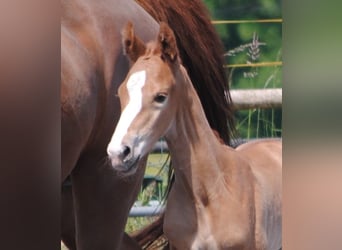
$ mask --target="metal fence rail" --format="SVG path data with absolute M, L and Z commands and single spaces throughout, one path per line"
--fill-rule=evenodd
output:
M 155 216 L 160 214 L 164 211 L 165 207 L 161 205 L 156 205 L 158 206 L 133 206 L 130 211 L 129 213 L 129 217 L 138 217 Z
M 249 109 L 258 108 L 262 109 L 277 108 L 282 108 L 282 88 L 275 88 L 273 89 L 258 89 L 236 90 L 231 90 L 230 92 L 234 106 L 235 110 Z

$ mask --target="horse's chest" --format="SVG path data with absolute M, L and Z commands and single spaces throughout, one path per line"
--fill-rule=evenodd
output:
M 203 233 L 201 232 L 197 232 L 192 243 L 190 247 L 191 250 L 218 250 L 220 249 L 218 243 L 214 237 L 214 235 L 210 233 L 208 234 L 207 232 Z
M 195 232 L 193 241 L 190 249 L 196 250 L 195 249 L 207 250 L 205 249 L 211 249 L 215 250 L 218 249 L 218 245 L 216 239 L 215 241 L 214 233 L 212 227 L 212 218 L 205 213 L 202 213 L 202 214 L 198 216 L 198 226 L 196 232 Z
M 212 230 L 212 224 L 207 216 L 200 216 L 196 218 L 192 218 L 192 216 L 186 217 L 178 217 L 178 218 L 169 223 L 171 230 L 166 230 L 166 234 L 169 239 L 171 244 L 178 249 L 201 250 L 216 250 L 220 249 L 216 240 L 214 236 L 214 232 Z
M 193 215 L 197 215 L 193 218 L 192 216 L 186 217 L 182 217 L 178 216 L 177 220 L 174 220 L 175 225 L 170 225 L 173 229 L 174 234 L 170 235 L 170 243 L 174 245 L 177 249 L 204 250 L 244 249 L 242 250 L 251 249 L 255 249 L 253 241 L 253 233 L 248 226 L 248 222 L 243 218 L 236 216 L 228 218 L 224 216 L 214 217 L 216 216 L 210 216 L 209 213 L 199 213 L 198 211 Z M 229 214 L 229 211 L 225 211 L 226 214 Z M 178 219 L 180 223 L 176 223 Z M 168 233 L 166 237 L 169 237 Z

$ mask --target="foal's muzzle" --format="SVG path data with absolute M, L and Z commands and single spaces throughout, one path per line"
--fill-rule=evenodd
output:
M 114 169 L 120 172 L 127 174 L 131 174 L 135 173 L 136 168 L 140 158 L 140 154 L 136 155 L 135 156 L 134 151 L 130 146 L 126 145 L 122 145 L 119 147 L 114 149 L 108 148 L 107 152 L 112 166 Z

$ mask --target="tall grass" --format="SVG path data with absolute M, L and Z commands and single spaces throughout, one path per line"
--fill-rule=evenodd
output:
M 281 137 L 282 131 L 282 109 L 261 109 L 258 108 L 254 109 L 236 111 L 237 130 L 240 137 L 246 139 L 269 137 Z M 246 88 L 250 89 L 257 88 L 274 88 L 281 87 L 281 80 L 282 74 L 281 67 L 273 66 L 274 67 L 255 68 L 251 67 L 246 69 L 237 69 L 233 68 L 229 73 L 230 84 L 236 88 Z M 262 55 L 262 48 L 267 47 L 267 43 L 263 42 L 259 42 L 259 38 L 255 32 L 251 42 L 229 51 L 224 55 L 233 57 L 239 54 L 245 54 L 246 58 L 245 59 L 247 64 L 257 63 Z M 281 61 L 282 51 L 280 48 L 276 56 L 275 61 Z

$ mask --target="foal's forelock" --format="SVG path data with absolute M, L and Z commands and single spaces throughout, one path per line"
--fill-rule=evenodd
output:
M 127 106 L 123 110 L 119 121 L 107 149 L 108 154 L 111 155 L 110 151 L 111 152 L 115 152 L 121 150 L 122 141 L 128 130 L 132 122 L 141 110 L 142 104 L 142 89 L 145 84 L 146 80 L 146 71 L 142 70 L 134 73 L 130 76 L 125 87 L 127 88 L 129 98 Z

